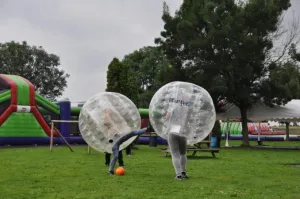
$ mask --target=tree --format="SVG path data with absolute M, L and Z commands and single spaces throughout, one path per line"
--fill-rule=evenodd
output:
M 261 83 L 260 96 L 263 96 L 264 103 L 270 106 L 279 105 L 283 105 L 293 99 L 299 99 L 300 95 L 300 75 L 299 66 L 292 62 L 288 62 L 281 65 L 276 65 L 270 70 L 270 74 L 268 79 L 264 79 Z
M 35 85 L 36 90 L 38 93 L 51 100 L 53 100 L 62 95 L 62 93 L 67 85 L 67 79 L 70 75 L 65 73 L 65 71 L 59 68 L 60 64 L 60 59 L 57 55 L 53 54 L 48 54 L 42 47 L 30 46 L 24 41 L 20 43 L 12 41 L 5 43 L 0 43 L 0 73 L 5 74 L 19 75 L 27 79 Z
M 247 112 L 253 105 L 259 101 L 263 101 L 270 105 L 268 98 L 265 93 L 260 92 L 267 89 L 280 88 L 282 93 L 288 93 L 291 86 L 281 87 L 277 81 L 272 81 L 269 75 L 271 71 L 279 70 L 278 63 L 271 62 L 266 64 L 267 56 L 273 47 L 273 41 L 270 35 L 278 30 L 278 26 L 281 14 L 291 6 L 289 0 L 251 0 L 241 3 L 236 3 L 235 0 L 216 0 L 212 1 L 202 0 L 184 0 L 179 10 L 172 17 L 169 12 L 168 7 L 164 2 L 164 10 L 162 18 L 165 24 L 160 38 L 156 38 L 155 41 L 163 50 L 176 68 L 184 74 L 186 79 L 203 86 L 217 97 L 221 96 L 227 99 L 228 102 L 233 103 L 239 107 L 241 115 L 243 132 L 243 146 L 249 146 L 248 130 L 247 123 Z M 276 99 L 277 103 L 285 104 L 288 100 L 282 95 L 272 91 L 272 100 Z M 281 67 L 286 67 L 286 65 L 281 65 Z
M 130 99 L 137 105 L 138 103 L 138 93 L 137 88 L 136 77 L 133 70 L 132 70 L 121 62 L 118 58 L 114 58 L 111 62 L 108 67 L 107 76 L 107 86 L 106 91 L 111 92 L 116 92 L 124 95 Z
M 295 62 L 297 62 L 295 63 L 300 62 L 300 55 L 297 51 L 297 48 L 295 44 L 294 43 L 292 44 L 291 45 L 289 49 L 289 53 L 288 53 L 291 59 L 291 61 Z
M 118 58 L 113 58 L 108 67 L 107 76 L 107 86 L 106 91 L 113 92 L 121 92 L 124 90 L 124 86 L 127 81 L 125 78 L 124 71 L 124 69 L 121 63 Z
M 171 81 L 172 74 L 171 72 L 171 68 L 168 61 L 164 55 L 159 48 L 150 46 L 146 46 L 133 52 L 129 54 L 124 56 L 122 63 L 128 67 L 133 71 L 136 76 L 137 80 L 137 85 L 139 93 L 139 102 L 138 107 L 148 107 L 151 99 L 154 94 L 162 85 Z
M 284 21 L 285 13 L 288 11 L 285 11 L 281 16 L 279 21 L 278 22 L 276 31 L 269 34 L 269 36 L 272 40 L 274 44 L 271 50 L 268 51 L 265 60 L 266 64 L 274 63 L 279 64 L 284 63 L 291 60 L 291 58 L 293 59 L 292 55 L 291 54 L 293 49 L 295 50 L 300 41 L 300 17 L 296 18 L 293 11 L 293 17 L 289 19 L 289 21 L 288 22 Z

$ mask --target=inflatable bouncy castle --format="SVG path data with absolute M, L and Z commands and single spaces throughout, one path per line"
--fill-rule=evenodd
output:
M 50 140 L 51 130 L 50 124 L 51 120 L 77 120 L 81 110 L 81 106 L 72 107 L 71 102 L 67 100 L 65 101 L 52 102 L 37 93 L 33 84 L 21 76 L 0 74 L 0 145 L 10 145 L 45 144 L 49 144 Z M 62 135 L 70 144 L 74 143 L 79 144 L 86 144 L 79 131 L 78 124 L 76 123 L 55 123 L 55 127 L 59 130 Z M 142 128 L 147 126 L 149 122 L 148 115 L 148 109 L 139 109 L 142 119 Z M 64 144 L 64 141 L 59 137 L 57 132 L 54 131 L 54 144 Z M 149 137 L 141 137 L 140 143 L 149 143 Z
M 33 85 L 27 80 L 22 77 L 13 75 L 6 75 L 0 74 L 0 143 L 5 142 L 25 141 L 26 139 L 35 138 L 33 139 L 49 137 L 51 133 L 51 130 L 49 124 L 43 116 L 42 112 L 51 112 L 52 115 L 60 115 L 60 107 L 35 93 L 35 89 Z M 53 135 L 57 135 L 55 131 Z
M 273 131 L 271 127 L 270 127 L 268 123 L 260 123 L 248 122 L 248 131 L 249 135 L 258 135 L 259 133 L 259 127 L 260 129 L 260 134 L 263 135 L 283 135 L 287 134 L 283 131 Z M 229 122 L 229 134 L 232 135 L 242 135 L 242 126 L 241 122 L 237 121 L 233 121 Z M 222 135 L 224 135 L 226 134 L 227 126 L 227 122 L 223 122 L 221 125 L 221 129 Z

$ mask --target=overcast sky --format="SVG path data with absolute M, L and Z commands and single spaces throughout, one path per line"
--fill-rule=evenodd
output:
M 0 12 L 0 42 L 5 42 L 13 40 L 21 42 L 26 39 L 29 45 L 43 46 L 50 53 L 57 54 L 61 59 L 62 68 L 71 75 L 68 81 L 68 86 L 63 94 L 62 98 L 66 97 L 75 102 L 85 100 L 97 93 L 105 90 L 106 86 L 106 76 L 107 66 L 114 57 L 123 58 L 123 56 L 146 45 L 154 45 L 154 38 L 158 36 L 163 28 L 163 24 L 161 18 L 163 0 L 52 0 L 0 0 L 1 5 Z M 172 13 L 181 6 L 182 0 L 166 0 Z M 292 0 L 292 9 L 297 15 L 300 9 L 300 0 Z M 290 13 L 287 18 L 291 17 Z

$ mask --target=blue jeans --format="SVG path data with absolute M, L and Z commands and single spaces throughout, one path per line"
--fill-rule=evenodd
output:
M 113 146 L 112 148 L 113 156 L 114 156 L 110 163 L 109 171 L 110 173 L 114 173 L 114 168 L 119 155 L 119 149 L 121 144 L 126 141 L 132 137 L 140 135 L 145 133 L 146 131 L 146 127 L 145 129 L 141 129 L 136 131 L 133 131 L 128 134 L 124 135 L 124 136 L 119 138 Z

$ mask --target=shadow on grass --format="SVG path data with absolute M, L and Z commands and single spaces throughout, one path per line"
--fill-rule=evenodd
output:
M 206 156 L 187 156 L 188 160 L 206 160 L 204 159 L 218 160 L 218 157 Z
M 254 145 L 250 146 L 237 146 L 225 147 L 223 148 L 222 146 L 222 150 L 230 149 L 239 150 L 239 149 L 244 150 L 267 150 L 272 151 L 273 149 L 273 151 L 277 150 L 275 151 L 282 150 L 287 150 L 285 151 L 290 150 L 300 150 L 300 146 L 280 146 L 264 145 Z
M 251 146 L 251 148 L 260 149 L 265 149 L 280 150 L 300 150 L 300 147 L 298 146 L 269 146 L 266 145 L 262 146 Z
M 216 157 L 215 158 L 211 156 L 194 156 L 188 155 L 187 158 L 189 160 L 207 160 L 205 159 L 209 160 L 209 159 L 213 160 L 217 160 L 220 158 Z M 167 156 L 164 158 L 171 159 L 171 156 Z
M 300 163 L 286 163 L 281 165 L 291 167 L 296 167 L 300 168 Z

